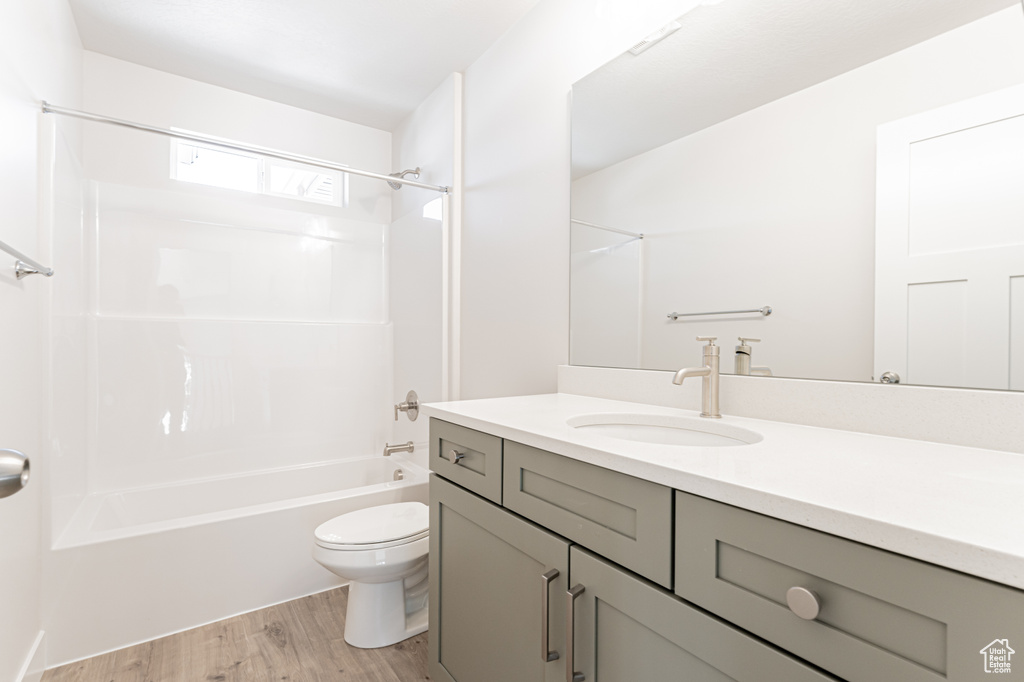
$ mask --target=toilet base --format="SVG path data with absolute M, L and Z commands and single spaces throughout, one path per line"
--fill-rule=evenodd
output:
M 425 568 L 408 579 L 380 583 L 350 582 L 344 638 L 349 645 L 359 648 L 378 648 L 392 645 L 426 631 L 428 622 L 428 609 L 427 598 L 428 582 Z

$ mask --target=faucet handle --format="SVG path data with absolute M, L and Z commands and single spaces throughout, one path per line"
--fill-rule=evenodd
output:
M 747 345 L 753 342 L 761 342 L 761 339 L 741 337 L 738 337 L 738 339 L 742 345 Z
M 707 346 L 714 346 L 714 342 L 716 341 L 718 337 L 703 337 L 699 336 L 695 338 L 698 341 L 704 341 L 708 342 Z

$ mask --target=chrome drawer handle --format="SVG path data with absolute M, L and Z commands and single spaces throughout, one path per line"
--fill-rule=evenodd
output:
M 465 458 L 466 454 L 462 452 L 459 452 L 455 449 L 451 449 L 448 453 L 447 458 L 450 463 L 454 464 L 458 464 L 461 460 Z
M 585 587 L 581 584 L 577 584 L 567 592 L 568 601 L 567 606 L 566 655 L 566 682 L 583 682 L 585 678 L 584 674 L 574 670 L 574 632 L 575 628 L 574 605 L 576 599 L 585 592 Z
M 558 569 L 552 569 L 541 575 L 542 583 L 542 608 L 541 613 L 542 625 L 541 629 L 542 661 L 546 663 L 557 660 L 559 657 L 558 651 L 551 651 L 549 647 L 549 600 L 550 584 L 559 574 Z
M 820 613 L 821 603 L 820 597 L 814 592 L 802 587 L 791 587 L 786 594 L 787 604 L 792 612 L 799 617 L 806 620 L 815 620 Z

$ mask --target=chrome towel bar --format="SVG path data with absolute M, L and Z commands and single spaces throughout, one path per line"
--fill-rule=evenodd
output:
M 53 269 L 40 264 L 4 242 L 0 240 L 0 250 L 5 252 L 16 258 L 15 265 L 15 274 L 17 279 L 21 279 L 26 276 L 34 274 L 42 274 L 47 277 L 53 276 Z
M 682 313 L 672 312 L 667 315 L 668 319 L 676 320 L 680 317 L 715 315 L 758 313 L 764 316 L 768 316 L 772 314 L 773 310 L 771 306 L 766 306 L 756 309 L 706 312 L 692 313 Z

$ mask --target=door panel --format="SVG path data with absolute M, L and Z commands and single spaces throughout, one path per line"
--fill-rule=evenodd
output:
M 897 372 L 905 383 L 931 385 L 1006 389 L 1019 380 L 1011 378 L 1011 368 L 1020 364 L 1021 340 L 1011 338 L 1013 280 L 1024 275 L 1024 195 L 1018 190 L 1024 183 L 1024 87 L 1014 87 L 880 126 L 878 132 L 876 248 L 875 379 L 887 371 Z

